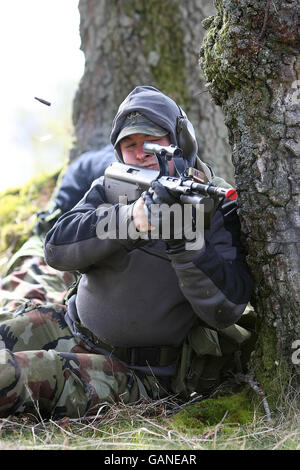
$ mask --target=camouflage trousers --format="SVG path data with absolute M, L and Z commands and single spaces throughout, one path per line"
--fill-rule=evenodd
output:
M 88 414 L 95 414 L 102 403 L 133 403 L 143 398 L 159 398 L 167 394 L 157 383 L 153 376 L 138 376 L 121 362 L 108 356 L 98 354 L 81 340 L 73 335 L 67 325 L 64 318 L 66 306 L 57 304 L 48 304 L 38 307 L 30 303 L 14 315 L 7 313 L 0 313 L 0 417 L 26 412 L 37 414 L 42 417 L 56 419 L 64 416 L 79 417 Z
M 62 303 L 68 288 L 75 279 L 75 275 L 71 273 L 58 271 L 50 267 L 45 261 L 43 254 L 43 241 L 38 237 L 32 236 L 10 260 L 9 267 L 0 283 L 0 307 L 2 307 L 2 311 L 13 312 L 28 300 L 30 300 L 38 305 L 45 303 Z
M 56 271 L 45 263 L 41 239 L 33 236 L 14 257 L 0 285 L 0 417 L 23 412 L 37 413 L 43 417 L 77 417 L 92 413 L 100 404 L 117 402 L 132 403 L 144 397 L 158 398 L 164 394 L 164 390 L 159 386 L 153 376 L 138 376 L 121 362 L 92 350 L 87 344 L 72 334 L 64 319 L 66 308 L 62 303 L 68 287 L 75 279 L 73 274 Z

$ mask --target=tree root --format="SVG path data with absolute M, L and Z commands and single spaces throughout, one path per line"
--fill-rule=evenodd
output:
M 234 377 L 238 383 L 247 383 L 255 392 L 262 401 L 266 415 L 267 420 L 269 423 L 272 421 L 271 416 L 271 414 L 268 402 L 264 392 L 260 387 L 258 383 L 254 378 L 247 374 L 238 373 L 234 375 Z

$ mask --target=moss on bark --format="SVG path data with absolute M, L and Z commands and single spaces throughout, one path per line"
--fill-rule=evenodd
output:
M 138 0 L 132 0 L 122 5 L 123 12 L 128 18 L 132 18 L 134 11 L 137 19 L 135 26 L 135 35 L 139 38 L 143 56 L 146 58 L 147 62 L 150 66 L 153 81 L 157 87 L 169 95 L 186 109 L 190 107 L 190 98 L 185 73 L 185 62 L 184 45 L 182 39 L 184 34 L 182 28 L 183 25 L 179 7 L 179 1 L 169 0 L 162 0 L 158 2 L 153 1 L 149 2 Z M 167 15 L 162 13 L 167 11 Z
M 290 366 L 284 357 L 278 355 L 278 352 L 276 347 L 277 339 L 276 331 L 274 327 L 268 327 L 266 324 L 262 323 L 259 328 L 258 338 L 255 350 L 251 356 L 249 367 L 258 382 L 266 397 L 271 410 L 278 408 L 285 399 L 285 390 L 290 378 Z

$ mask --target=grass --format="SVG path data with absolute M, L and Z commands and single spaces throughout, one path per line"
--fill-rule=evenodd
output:
M 193 416 L 192 410 L 202 404 L 207 409 L 208 402 L 213 406 L 214 400 L 205 400 L 183 407 L 177 403 L 175 397 L 153 402 L 136 404 L 132 406 L 103 404 L 94 416 L 76 419 L 64 418 L 58 421 L 52 420 L 45 421 L 28 415 L 0 420 L 0 450 L 101 450 L 168 450 L 292 450 L 300 449 L 300 419 L 299 396 L 294 393 L 285 397 L 285 403 L 277 408 L 272 414 L 271 423 L 262 412 L 262 407 L 254 398 L 252 402 L 252 415 L 244 424 L 228 419 L 226 411 L 219 421 L 209 425 L 200 415 L 199 420 L 203 419 L 199 428 L 182 426 L 182 414 Z M 181 426 L 178 426 L 178 415 L 180 419 Z

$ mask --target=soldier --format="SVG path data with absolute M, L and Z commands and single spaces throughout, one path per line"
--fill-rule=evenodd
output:
M 152 239 L 147 237 L 151 228 L 144 207 L 150 212 L 153 203 L 173 205 L 175 197 L 158 184 L 150 192 L 133 203 L 115 205 L 108 208 L 103 180 L 99 177 L 76 206 L 61 216 L 46 236 L 45 255 L 47 263 L 56 270 L 81 273 L 80 281 L 68 298 L 67 305 L 57 304 L 36 305 L 27 303 L 13 315 L 2 313 L 0 325 L 0 417 L 37 409 L 42 416 L 58 418 L 64 416 L 76 417 L 95 412 L 95 407 L 104 402 L 133 403 L 143 398 L 155 399 L 176 393 L 186 400 L 192 392 L 208 393 L 219 383 L 223 371 L 232 359 L 232 355 L 249 336 L 246 330 L 235 324 L 242 316 L 251 295 L 252 283 L 245 261 L 245 255 L 240 242 L 239 222 L 234 202 L 221 202 L 213 214 L 210 227 L 205 230 L 203 247 L 195 250 L 186 250 L 185 238 Z M 169 162 L 169 173 L 175 175 L 180 167 L 197 165 L 208 182 L 219 182 L 210 168 L 198 159 L 196 142 L 192 126 L 181 108 L 171 99 L 153 87 L 141 86 L 133 90 L 120 106 L 113 123 L 111 140 L 118 161 L 152 169 L 158 169 L 157 157 L 142 150 L 146 140 L 165 145 L 174 144 L 183 149 L 182 161 Z M 106 238 L 98 231 L 104 212 L 98 211 L 102 204 L 106 204 L 105 217 L 114 217 L 117 211 L 119 223 L 130 220 L 135 225 L 139 238 Z

